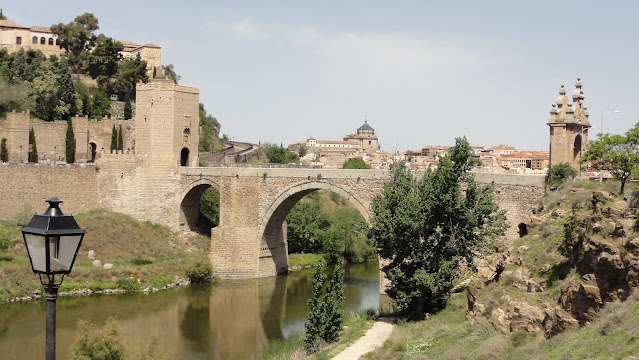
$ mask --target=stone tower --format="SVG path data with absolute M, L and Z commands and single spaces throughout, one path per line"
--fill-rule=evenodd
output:
M 579 76 L 570 100 L 566 95 L 566 91 L 563 84 L 562 84 L 557 98 L 550 111 L 550 118 L 547 123 L 550 128 L 550 167 L 563 163 L 568 163 L 574 168 L 578 170 L 580 169 L 579 161 L 588 144 L 588 130 L 591 126 L 588 119 L 589 115 L 587 109 L 583 104 L 584 94 Z
M 199 124 L 199 89 L 174 84 L 172 80 L 155 79 L 146 84 L 139 83 L 136 88 L 135 149 L 136 154 L 145 154 L 150 156 L 156 161 L 183 166 L 198 166 Z

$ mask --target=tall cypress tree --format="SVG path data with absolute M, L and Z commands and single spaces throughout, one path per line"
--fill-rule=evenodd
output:
M 37 149 L 34 130 L 35 129 L 31 128 L 29 134 L 29 148 L 28 161 L 31 162 L 38 162 L 38 158 Z
M 73 132 L 72 119 L 68 119 L 68 125 L 66 135 L 65 157 L 67 163 L 74 163 L 75 159 L 75 154 L 76 142 L 75 137 Z
M 118 150 L 123 150 L 123 139 L 122 128 L 120 124 L 119 128 L 118 137 Z
M 1 142 L 0 143 L 0 161 L 2 162 L 6 162 L 7 160 L 7 156 L 8 154 L 6 144 L 6 138 L 2 138 Z
M 117 131 L 114 123 L 112 130 L 111 140 L 110 149 L 111 151 L 116 150 L 117 150 Z
M 62 56 L 59 61 L 55 70 L 54 69 L 54 74 L 58 76 L 57 87 L 57 99 L 59 103 L 56 109 L 56 114 L 60 120 L 68 120 L 72 115 L 77 113 L 75 87 L 74 87 L 70 68 L 66 57 Z
M 124 111 L 123 109 L 124 115 L 124 119 L 127 120 L 131 119 L 132 117 L 132 106 L 130 100 L 127 98 L 124 105 Z

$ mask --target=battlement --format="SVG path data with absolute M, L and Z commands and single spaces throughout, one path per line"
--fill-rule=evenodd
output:
M 147 83 L 138 83 L 136 86 L 136 96 L 141 91 L 158 90 L 168 90 L 186 93 L 195 94 L 199 94 L 199 89 L 192 87 L 182 85 L 174 84 L 173 80 L 167 79 L 153 79 Z

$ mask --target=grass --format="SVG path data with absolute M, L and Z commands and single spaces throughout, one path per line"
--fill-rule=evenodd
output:
M 289 254 L 289 268 L 298 266 L 304 268 L 310 266 L 316 266 L 322 263 L 326 263 L 326 262 L 322 254 L 312 254 L 314 253 L 307 254 L 299 253 Z
M 353 313 L 345 316 L 345 328 L 340 336 L 339 340 L 334 343 L 324 345 L 319 352 L 311 355 L 307 354 L 304 347 L 303 334 L 296 334 L 286 339 L 268 342 L 269 343 L 258 356 L 253 358 L 257 360 L 286 359 L 306 359 L 327 360 L 332 358 L 354 343 L 358 339 L 365 334 L 366 331 L 372 327 L 374 320 L 370 319 L 364 311 L 360 313 Z
M 128 216 L 103 210 L 95 210 L 74 215 L 81 227 L 87 230 L 71 274 L 65 277 L 61 291 L 70 291 L 89 288 L 93 291 L 121 288 L 128 290 L 135 290 L 150 287 L 159 289 L 173 282 L 174 277 L 185 278 L 184 270 L 190 263 L 207 261 L 207 254 L 210 247 L 210 239 L 200 235 L 195 235 L 188 238 L 179 237 L 167 228 L 154 223 L 138 221 Z M 0 303 L 19 297 L 31 296 L 42 289 L 37 277 L 32 273 L 17 222 L 0 222 L 0 236 L 8 236 L 12 244 L 8 250 L 0 251 Z M 105 263 L 111 263 L 115 266 L 109 271 L 92 265 L 93 260 L 88 258 L 88 250 L 94 250 L 98 259 Z

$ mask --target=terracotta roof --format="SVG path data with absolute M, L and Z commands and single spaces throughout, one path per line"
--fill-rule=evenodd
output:
M 31 26 L 30 30 L 36 32 L 52 33 L 50 28 L 49 27 L 39 26 Z
M 161 47 L 152 43 L 148 43 L 144 45 L 141 47 L 154 48 L 161 48 Z
M 140 45 L 134 42 L 128 41 L 116 40 L 119 41 L 122 45 L 126 46 L 133 47 L 139 47 Z
M 10 20 L 0 20 L 0 27 L 19 28 L 25 29 L 29 29 L 29 27 L 16 23 Z

